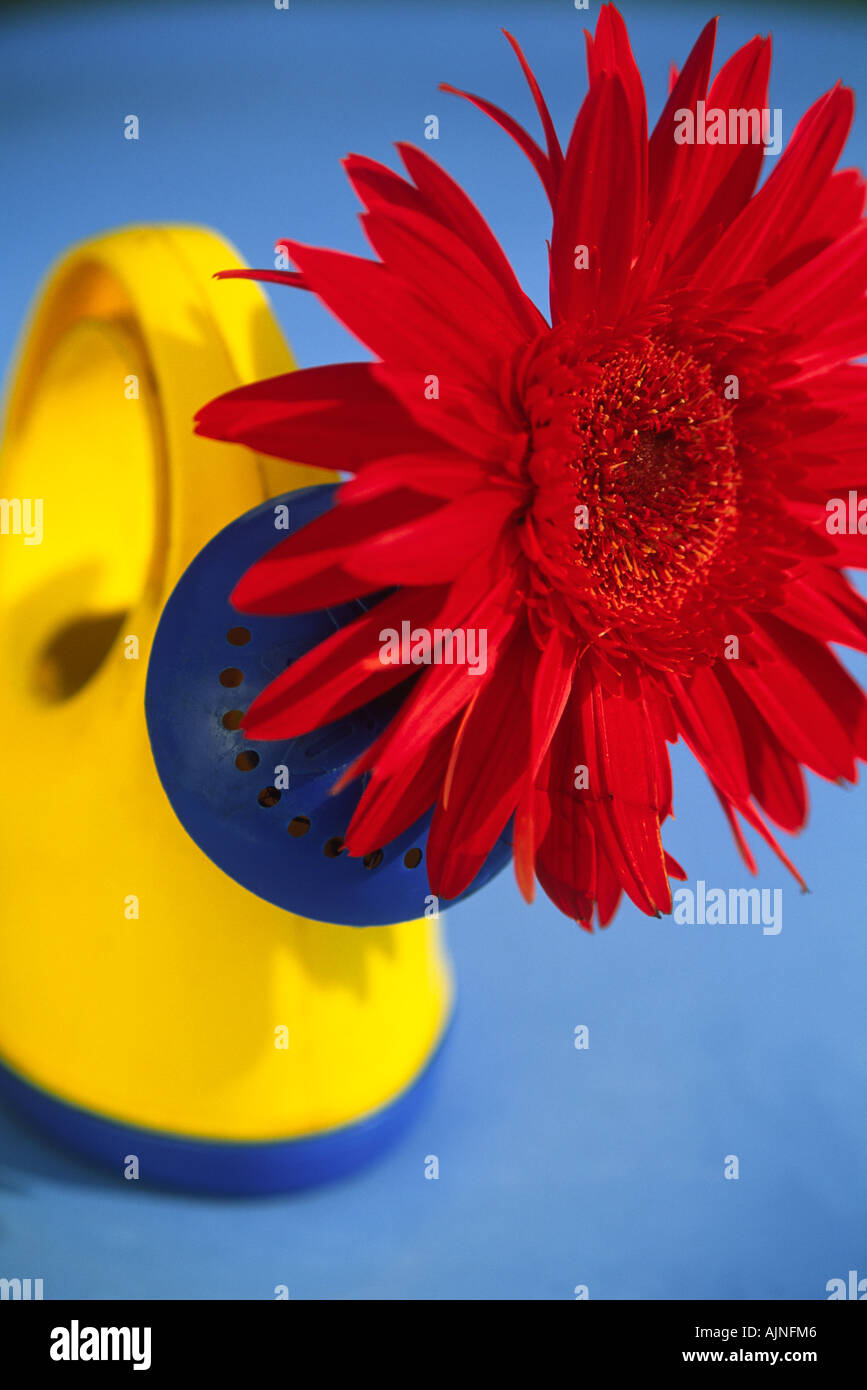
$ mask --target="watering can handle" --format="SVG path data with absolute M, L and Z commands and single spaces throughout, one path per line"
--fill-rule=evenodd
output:
M 244 448 L 201 439 L 192 430 L 193 414 L 211 398 L 249 381 L 290 371 L 295 366 L 259 286 L 246 280 L 215 282 L 214 272 L 243 265 L 234 249 L 215 233 L 195 227 L 145 226 L 109 233 L 73 249 L 50 274 L 25 338 L 6 417 L 3 492 L 39 505 L 44 544 L 37 567 L 30 552 L 4 558 L 0 595 L 18 626 L 16 648 L 46 694 L 87 696 L 92 679 L 117 645 L 134 638 L 146 658 L 161 609 L 180 575 L 205 543 L 234 518 L 267 498 L 292 488 L 334 480 L 337 475 L 263 458 Z

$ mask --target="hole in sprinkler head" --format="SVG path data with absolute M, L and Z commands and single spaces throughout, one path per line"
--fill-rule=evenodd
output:
M 238 754 L 235 760 L 235 765 L 238 770 L 245 771 L 253 770 L 258 764 L 260 760 L 258 753 L 251 750 L 244 750 Z
M 243 711 L 239 709 L 234 709 L 225 713 L 222 717 L 222 726 L 228 730 L 234 731 L 240 728 L 241 722 L 243 718 Z
M 231 645 L 241 646 L 247 644 L 251 639 L 251 634 L 249 630 L 243 627 L 238 626 L 230 629 L 227 633 L 227 640 Z
M 241 670 L 237 668 L 227 668 L 220 672 L 219 680 L 222 686 L 231 688 L 239 686 L 242 682 L 244 678 Z
M 383 862 L 383 851 L 380 849 L 377 850 L 368 854 L 363 857 L 363 863 L 365 868 L 369 870 L 376 868 Z
M 271 785 L 259 792 L 258 801 L 260 805 L 266 808 L 272 807 L 280 801 L 281 797 L 281 791 Z
M 323 847 L 323 851 L 326 857 L 335 858 L 339 856 L 344 848 L 344 841 L 342 837 L 334 836 L 327 841 Z
M 418 867 L 422 860 L 423 856 L 422 851 L 416 847 L 406 852 L 403 860 L 405 867 L 412 869 Z
M 87 616 L 70 621 L 51 638 L 38 654 L 34 676 L 39 694 L 52 701 L 61 701 L 77 694 L 97 672 L 120 634 L 129 614 L 125 612 Z
M 298 815 L 291 820 L 288 826 L 288 834 L 294 838 L 299 838 L 307 834 L 311 826 L 311 822 L 309 817 L 302 815 Z

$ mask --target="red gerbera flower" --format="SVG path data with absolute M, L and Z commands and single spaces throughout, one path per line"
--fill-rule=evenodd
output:
M 487 635 L 487 669 L 431 664 L 414 683 L 386 731 L 350 773 L 372 773 L 345 839 L 351 855 L 371 853 L 435 805 L 427 852 L 431 888 L 449 899 L 467 887 L 513 816 L 516 876 L 528 899 L 536 876 L 555 904 L 584 925 L 609 922 L 623 890 L 647 914 L 671 911 L 670 877 L 686 877 L 661 846 L 660 825 L 672 813 L 668 743 L 682 737 L 710 777 L 749 868 L 756 870 L 738 818 L 752 826 L 790 866 L 761 815 L 792 833 L 805 823 L 804 765 L 826 779 L 856 779 L 856 759 L 867 756 L 867 701 L 827 646 L 832 641 L 867 651 L 867 606 L 848 584 L 841 567 L 866 564 L 861 536 L 828 534 L 827 500 L 864 484 L 864 368 L 849 361 L 867 349 L 865 184 L 856 171 L 833 172 L 853 118 L 852 92 L 838 85 L 809 108 L 761 189 L 762 143 L 677 143 L 675 112 L 766 109 L 771 40 L 752 39 L 725 64 L 708 90 L 716 21 L 702 31 L 648 140 L 643 86 L 620 13 L 607 4 L 587 45 L 589 88 L 564 155 L 536 80 L 511 36 L 544 126 L 545 150 L 504 112 L 470 95 L 527 153 L 551 200 L 550 324 L 524 294 L 491 230 L 460 188 L 422 151 L 398 145 L 409 180 L 360 155 L 345 160 L 377 261 L 285 241 L 299 273 L 249 272 L 311 289 L 380 360 L 302 370 L 229 393 L 200 412 L 198 432 L 299 462 L 354 472 L 334 509 L 268 554 L 245 575 L 232 599 L 246 613 L 296 613 L 397 586 L 391 596 L 279 675 L 245 715 L 249 736 L 285 739 L 332 720 L 419 672 L 418 667 L 382 664 L 380 632 L 387 628 L 482 630 Z

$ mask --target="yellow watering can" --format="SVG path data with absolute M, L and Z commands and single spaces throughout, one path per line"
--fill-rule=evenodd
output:
M 290 370 L 293 364 L 258 286 L 243 280 L 220 286 L 212 273 L 241 264 L 223 239 L 204 229 L 152 225 L 105 235 L 70 252 L 51 273 L 27 333 L 10 395 L 0 468 L 0 719 L 7 735 L 6 792 L 0 803 L 0 1089 L 62 1141 L 111 1165 L 117 1174 L 204 1191 L 268 1193 L 340 1175 L 373 1155 L 403 1127 L 422 1100 L 450 1013 L 452 984 L 435 917 L 356 930 L 285 911 L 226 876 L 186 833 L 161 786 L 148 738 L 143 700 L 150 654 L 168 597 L 197 554 L 229 522 L 286 490 L 323 482 L 321 471 L 286 465 L 193 435 L 191 417 L 206 401 L 238 385 Z

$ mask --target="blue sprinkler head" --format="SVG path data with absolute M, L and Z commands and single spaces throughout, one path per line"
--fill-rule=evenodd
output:
M 351 858 L 343 847 L 344 835 L 370 774 L 366 774 L 335 795 L 331 792 L 340 775 L 384 729 L 404 697 L 405 686 L 312 733 L 284 741 L 248 740 L 239 726 L 244 710 L 285 667 L 369 608 L 376 598 L 296 616 L 247 616 L 232 609 L 228 597 L 246 570 L 274 545 L 275 506 L 290 505 L 293 533 L 331 507 L 336 486 L 313 486 L 273 498 L 235 520 L 208 543 L 183 574 L 167 602 L 154 639 L 146 686 L 146 720 L 158 775 L 175 813 L 196 844 L 226 873 L 257 896 L 303 917 L 352 926 L 384 925 L 422 916 L 431 892 L 424 863 L 431 811 L 396 839 L 363 858 Z M 507 828 L 464 898 L 480 888 L 508 863 L 512 850 Z

